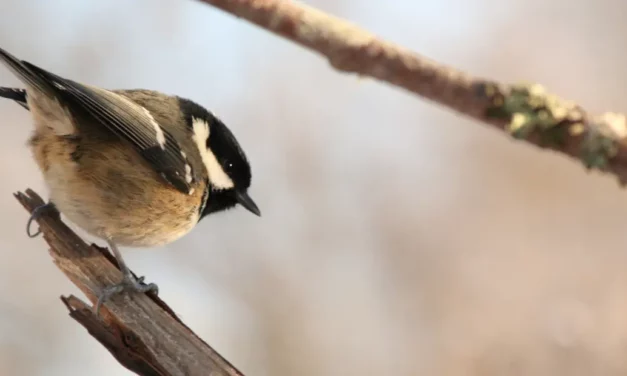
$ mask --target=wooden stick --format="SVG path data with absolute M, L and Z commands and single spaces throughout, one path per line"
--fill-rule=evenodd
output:
M 113 297 L 104 304 L 101 310 L 101 319 L 97 318 L 92 307 L 74 296 L 61 298 L 70 312 L 70 316 L 86 328 L 90 334 L 106 347 L 123 366 L 139 375 L 146 376 L 196 376 L 242 376 L 244 375 L 200 338 L 179 319 L 168 305 L 155 295 L 150 294 L 125 294 Z M 42 213 L 37 219 L 44 238 L 50 247 L 49 252 L 58 268 L 86 295 L 93 305 L 97 300 L 97 295 L 106 287 L 119 281 L 122 276 L 112 255 L 104 248 L 87 244 L 62 221 L 56 208 Z M 40 196 L 28 188 L 25 193 L 16 193 L 15 196 L 29 213 L 44 203 Z

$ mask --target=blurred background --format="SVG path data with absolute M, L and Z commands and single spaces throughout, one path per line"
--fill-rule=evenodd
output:
M 189 97 L 213 110 L 233 129 L 251 159 L 254 173 L 251 193 L 264 213 L 261 220 L 240 209 L 205 219 L 189 236 L 161 249 L 124 251 L 131 269 L 160 286 L 161 296 L 182 316 L 186 323 L 247 375 L 263 376 L 426 375 L 623 375 L 627 374 L 627 193 L 610 177 L 588 172 L 565 157 L 512 141 L 500 133 L 384 84 L 337 73 L 320 57 L 209 6 L 190 0 L 80 1 L 0 0 L 0 45 L 17 56 L 71 79 L 111 88 L 148 88 Z M 357 23 L 379 35 L 428 56 L 478 75 L 506 81 L 534 80 L 596 112 L 605 110 L 626 111 L 627 30 L 624 21 L 627 3 L 620 0 L 581 1 L 553 0 L 393 0 L 310 0 L 309 4 Z M 0 186 L 0 366 L 1 375 L 130 375 L 68 315 L 58 296 L 80 293 L 52 263 L 43 240 L 25 237 L 27 215 L 10 194 L 31 187 L 45 196 L 46 188 L 25 144 L 32 128 L 29 114 L 14 103 L 0 100 L 0 163 L 3 182 Z M 3 67 L 0 78 L 1 85 L 20 85 Z

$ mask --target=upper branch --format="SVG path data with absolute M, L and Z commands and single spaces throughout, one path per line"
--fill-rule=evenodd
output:
M 547 93 L 540 85 L 506 85 L 475 77 L 425 58 L 407 49 L 384 40 L 348 22 L 291 0 L 199 0 L 242 18 L 318 53 L 326 57 L 332 66 L 341 71 L 372 77 L 405 89 L 413 93 L 505 131 L 518 139 L 523 139 L 538 146 L 555 150 L 581 160 L 586 167 L 614 173 L 622 184 L 627 183 L 627 122 L 624 114 L 607 113 L 599 116 L 590 115 L 580 106 Z

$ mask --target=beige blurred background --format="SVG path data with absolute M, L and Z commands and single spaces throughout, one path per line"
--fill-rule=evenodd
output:
M 264 213 L 261 220 L 239 209 L 204 220 L 189 236 L 165 248 L 124 252 L 132 269 L 160 285 L 161 294 L 191 327 L 249 376 L 435 375 L 627 375 L 627 194 L 609 177 L 591 173 L 561 156 L 512 141 L 501 134 L 386 85 L 336 73 L 321 58 L 231 16 L 191 0 L 80 1 L 0 0 L 0 46 L 22 58 L 69 78 L 112 88 L 149 88 L 190 97 L 215 111 L 232 128 L 249 154 L 254 170 L 252 193 Z M 312 0 L 308 3 L 354 21 L 378 34 L 438 60 L 479 75 L 507 81 L 536 80 L 595 111 L 627 111 L 625 2 L 621 0 L 395 0 Z M 0 375 L 130 375 L 68 315 L 58 296 L 78 292 L 51 263 L 43 239 L 29 240 L 24 233 L 27 216 L 10 194 L 30 186 L 45 195 L 45 187 L 25 144 L 30 132 L 30 116 L 17 105 L 2 100 L 0 150 L 3 180 L 0 189 Z M 0 85 L 19 84 L 5 69 L 0 69 Z

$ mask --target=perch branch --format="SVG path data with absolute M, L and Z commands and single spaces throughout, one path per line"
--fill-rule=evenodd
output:
M 597 169 L 615 174 L 623 186 L 627 181 L 627 122 L 624 114 L 608 113 L 597 116 L 587 113 L 582 107 L 548 93 L 538 84 L 507 85 L 475 77 L 455 69 L 430 60 L 407 49 L 384 40 L 352 24 L 311 7 L 291 0 L 199 0 L 246 20 L 322 55 L 339 71 L 371 77 L 389 83 L 504 131 L 518 139 L 525 140 L 540 147 L 554 150 L 578 159 L 589 169 Z
M 152 293 L 147 294 L 126 294 L 113 297 L 104 304 L 101 310 L 101 319 L 97 318 L 91 306 L 73 296 L 61 298 L 70 312 L 70 316 L 78 322 L 112 354 L 123 366 L 141 376 L 188 376 L 192 375 L 231 376 L 244 376 L 240 372 L 186 326 L 164 302 Z M 106 249 L 85 243 L 80 237 L 61 221 L 59 213 L 55 210 L 47 210 L 37 218 L 43 236 L 50 247 L 49 251 L 56 265 L 88 298 L 93 305 L 97 300 L 97 295 L 106 287 L 120 280 L 121 274 L 114 259 Z M 30 213 L 45 202 L 33 191 L 29 189 L 24 193 L 15 193 L 16 198 Z

